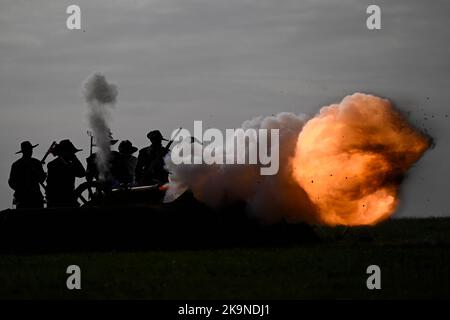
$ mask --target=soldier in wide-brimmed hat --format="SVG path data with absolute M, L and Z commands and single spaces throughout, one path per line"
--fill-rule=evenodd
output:
M 162 133 L 158 130 L 152 130 L 147 134 L 147 138 L 153 143 L 161 143 L 161 141 L 168 141 L 168 139 L 165 139 L 162 135 Z
M 21 149 L 15 153 L 18 154 L 28 154 L 33 151 L 33 149 L 40 145 L 38 144 L 33 145 L 30 141 L 25 141 L 21 143 Z
M 169 141 L 164 138 L 159 130 L 154 130 L 148 133 L 147 138 L 151 141 L 151 145 L 140 150 L 138 157 L 138 160 L 136 168 L 136 179 L 139 185 L 149 185 L 157 183 L 164 183 L 168 181 L 168 173 L 164 167 L 164 158 L 168 151 L 168 149 L 162 146 L 162 141 Z
M 131 141 L 127 140 L 123 140 L 125 141 L 121 141 L 118 148 L 120 157 L 120 166 L 118 178 L 119 183 L 129 185 L 135 185 L 135 171 L 137 163 L 137 158 L 133 154 L 139 149 L 132 145 Z
M 85 176 L 85 170 L 83 166 L 76 156 L 76 153 L 82 150 L 75 147 L 70 140 L 66 139 L 57 144 L 54 150 L 54 154 L 58 157 L 48 164 L 47 195 L 48 207 L 68 207 L 79 206 L 74 195 L 75 183 L 76 177 L 80 178 Z
M 32 157 L 34 148 L 39 145 L 34 145 L 28 141 L 21 142 L 21 150 L 15 153 L 18 154 L 22 154 L 22 158 L 14 162 L 11 168 L 10 175 L 8 182 L 10 187 L 14 190 L 14 201 L 17 208 L 42 208 L 44 203 L 42 194 L 40 188 L 40 184 L 44 182 L 46 176 L 40 161 Z

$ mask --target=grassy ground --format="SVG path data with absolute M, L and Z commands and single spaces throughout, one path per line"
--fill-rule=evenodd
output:
M 209 250 L 182 250 L 135 252 L 111 252 L 32 255 L 0 255 L 0 298 L 14 298 L 39 299 L 46 298 L 167 299 L 288 299 L 313 298 L 450 298 L 450 219 L 423 219 L 419 220 L 392 220 L 374 228 L 359 228 L 350 230 L 322 228 L 317 230 L 323 240 L 322 243 L 290 247 L 236 248 Z M 82 290 L 66 290 L 66 267 L 72 264 L 80 265 L 82 272 Z M 380 265 L 382 290 L 367 290 L 366 285 L 366 267 L 372 264 Z

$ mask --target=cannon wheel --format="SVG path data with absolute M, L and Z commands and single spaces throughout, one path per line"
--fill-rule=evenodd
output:
M 86 181 L 78 186 L 75 190 L 74 192 L 78 203 L 82 206 L 86 205 L 92 200 L 95 198 L 100 197 L 105 194 L 105 189 L 102 183 L 101 183 L 97 181 Z

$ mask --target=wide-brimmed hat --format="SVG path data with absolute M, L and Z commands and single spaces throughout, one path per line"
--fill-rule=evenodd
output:
M 134 153 L 138 150 L 138 148 L 133 146 L 131 142 L 132 141 L 126 140 L 122 141 L 121 141 L 118 147 L 119 152 L 122 153 L 126 154 L 130 154 L 130 155 Z
M 159 130 L 152 130 L 147 134 L 147 138 L 150 140 L 161 140 L 168 141 L 168 140 L 164 138 Z
M 15 154 L 19 154 L 22 153 L 27 150 L 31 150 L 38 146 L 40 144 L 32 145 L 30 141 L 23 141 L 20 146 L 21 146 L 21 150 L 15 153 Z
M 76 148 L 73 144 L 69 139 L 65 139 L 65 140 L 60 141 L 60 143 L 55 146 L 55 150 L 54 148 L 56 154 L 64 153 L 65 152 L 74 154 L 83 150 L 81 149 Z

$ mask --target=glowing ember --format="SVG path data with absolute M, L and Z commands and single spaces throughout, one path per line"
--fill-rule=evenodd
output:
M 392 106 L 388 100 L 369 95 L 357 93 L 343 99 L 341 103 L 322 108 L 318 115 L 306 123 L 298 138 L 295 155 L 292 161 L 293 176 L 296 181 L 306 192 L 317 209 L 318 222 L 333 225 L 367 225 L 374 224 L 390 216 L 395 210 L 398 204 L 398 188 L 405 173 L 421 156 L 430 145 L 429 139 L 411 126 Z

